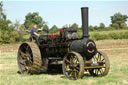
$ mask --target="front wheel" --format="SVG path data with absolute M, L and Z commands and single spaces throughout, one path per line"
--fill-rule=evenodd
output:
M 108 74 L 110 67 L 110 63 L 107 55 L 104 53 L 100 51 L 97 51 L 97 53 L 92 59 L 93 63 L 94 62 L 102 61 L 103 63 L 102 67 L 103 66 L 104 67 L 100 68 L 90 69 L 88 70 L 91 75 L 96 76 L 101 76 L 99 77 L 106 76 Z
M 64 57 L 63 62 L 62 69 L 63 67 L 63 72 L 66 78 L 70 79 L 71 80 L 75 80 L 83 77 L 84 71 L 84 62 L 82 57 L 79 53 L 75 52 L 70 52 L 67 54 L 68 55 Z

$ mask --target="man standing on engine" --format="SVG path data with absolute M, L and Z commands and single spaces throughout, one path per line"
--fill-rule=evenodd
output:
M 36 40 L 38 36 L 39 37 L 41 35 L 36 32 L 37 26 L 35 23 L 32 28 L 30 33 L 31 37 L 30 36 L 30 41 Z
M 38 25 L 34 24 L 31 30 L 31 36 L 35 36 L 34 35 L 39 37 L 41 35 L 36 32 L 37 26 Z

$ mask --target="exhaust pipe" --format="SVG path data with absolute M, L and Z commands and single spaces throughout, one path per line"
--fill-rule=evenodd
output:
M 83 34 L 83 38 L 88 38 L 89 37 L 88 30 L 88 7 L 82 7 L 81 9 L 82 21 L 82 26 Z

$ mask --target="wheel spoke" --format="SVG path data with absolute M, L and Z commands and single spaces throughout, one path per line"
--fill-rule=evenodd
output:
M 32 61 L 30 59 L 29 64 L 32 65 Z
M 28 56 L 27 54 L 21 51 L 20 52 L 20 53 L 23 58 L 27 58 L 25 57 Z
M 77 79 L 77 75 L 75 71 L 74 74 L 74 78 Z
M 103 62 L 105 59 L 102 59 Z
M 101 58 L 101 55 L 99 53 L 98 55 L 98 59 L 100 62 Z
M 103 69 L 99 69 L 99 70 L 102 76 L 103 72 Z
M 26 65 L 25 61 L 27 60 L 19 60 L 19 63 L 23 65 Z
M 80 68 L 78 67 L 75 68 L 78 70 L 80 70 Z
M 74 69 L 75 72 L 80 72 L 78 70 Z
M 109 70 L 109 64 L 110 66 L 108 58 L 104 53 L 98 51 L 97 53 L 92 59 L 93 63 L 96 59 L 98 63 L 99 60 L 100 66 L 104 66 L 104 67 L 92 70 L 93 69 L 89 70 L 89 72 L 90 74 L 96 76 L 103 76 L 107 75 L 107 74 Z M 105 63 L 108 62 L 108 65 Z M 100 61 L 101 61 L 101 62 L 100 63 Z
M 80 64 L 74 64 L 74 67 L 76 67 Z
M 70 58 L 70 62 L 73 63 L 73 55 L 71 55 Z
M 64 74 L 67 78 L 71 79 L 75 80 L 73 79 L 81 78 L 83 76 L 84 72 L 84 61 L 82 57 L 83 56 L 79 56 L 81 55 L 75 52 L 72 52 L 68 54 L 64 59 L 63 66 L 63 70 Z
M 26 68 L 24 67 L 22 67 L 23 72 L 26 72 Z
M 28 46 L 24 45 L 24 49 L 27 51 L 29 46 L 27 45 Z
M 65 61 L 70 64 L 71 63 L 67 58 Z
M 73 73 L 73 71 L 70 71 L 69 77 L 72 77 Z
M 79 62 L 77 58 L 75 58 L 73 63 L 75 64 L 79 64 Z
M 96 56 L 93 57 L 94 61 L 98 60 L 96 58 Z
M 70 66 L 66 66 L 65 71 L 67 72 L 72 70 L 68 67 Z
M 96 75 L 98 75 L 98 69 L 94 69 L 96 70 Z
M 29 46 L 27 44 L 26 49 L 28 52 L 29 50 Z
M 99 58 L 99 56 L 95 56 L 96 60 L 97 62 Z

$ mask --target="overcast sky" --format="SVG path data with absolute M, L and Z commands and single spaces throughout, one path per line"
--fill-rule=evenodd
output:
M 3 2 L 6 15 L 7 13 L 7 18 L 14 22 L 17 20 L 19 20 L 21 24 L 24 22 L 25 16 L 27 13 L 32 12 L 39 12 L 39 14 L 47 23 L 48 21 L 48 26 L 50 27 L 54 25 L 56 25 L 61 28 L 63 25 L 68 24 L 73 24 L 75 21 L 80 27 L 81 25 L 81 7 L 89 7 L 89 25 L 94 25 L 92 26 L 98 25 L 102 22 L 107 26 L 111 23 L 110 16 L 111 16 L 115 13 L 120 12 L 120 13 L 128 15 L 128 1 L 124 1 L 120 0 L 117 1 L 113 0 L 115 1 L 106 0 L 108 1 L 101 0 L 103 1 L 97 0 L 78 0 L 58 1 L 52 0 L 48 1 L 40 0 L 24 0 L 26 1 L 20 0 L 14 0 L 16 1 L 8 0 L 3 0 Z M 128 25 L 128 22 L 127 23 Z

